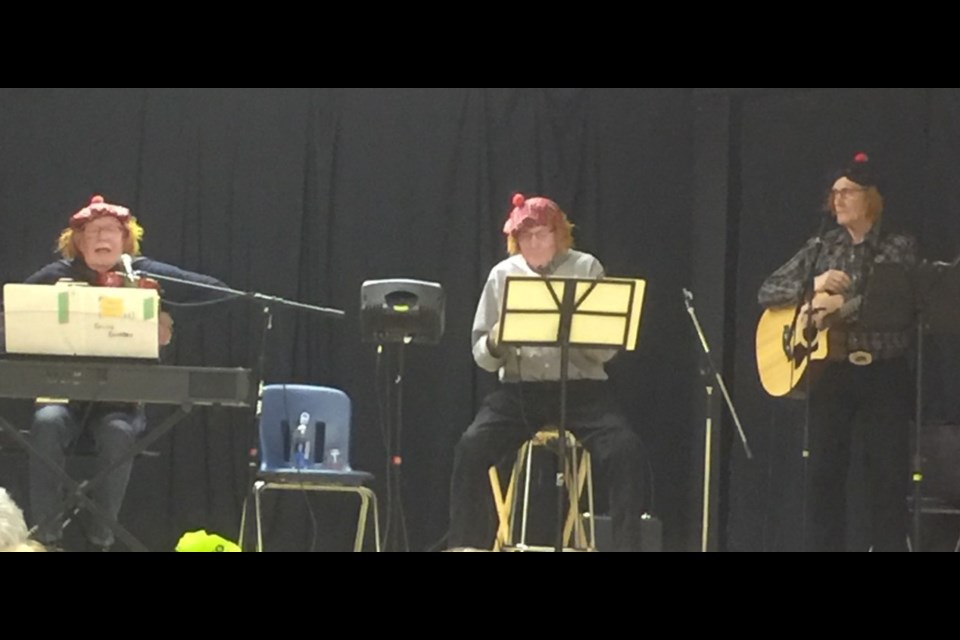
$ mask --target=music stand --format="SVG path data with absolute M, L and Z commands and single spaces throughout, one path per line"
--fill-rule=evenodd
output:
M 861 311 L 861 323 L 867 329 L 881 331 L 899 331 L 912 329 L 916 331 L 916 383 L 914 447 L 911 466 L 913 519 L 912 524 L 912 550 L 921 551 L 921 530 L 923 465 L 920 451 L 921 433 L 924 422 L 924 353 L 925 335 L 947 335 L 960 333 L 960 259 L 952 263 L 924 262 L 910 272 L 901 264 L 878 263 L 874 265 Z
M 408 279 L 365 280 L 361 289 L 361 328 L 363 342 L 376 344 L 377 364 L 376 386 L 385 447 L 388 457 L 386 481 L 387 507 L 387 524 L 384 532 L 383 549 L 390 551 L 391 531 L 400 530 L 402 537 L 402 550 L 409 550 L 401 490 L 402 385 L 404 376 L 404 346 L 411 343 L 433 345 L 438 344 L 444 332 L 445 318 L 445 294 L 439 283 Z M 380 387 L 381 356 L 387 344 L 396 344 L 396 374 L 386 381 L 386 403 L 381 402 Z M 392 387 L 394 394 L 395 423 L 391 424 L 390 393 Z
M 642 280 L 618 278 L 580 278 L 521 276 L 508 276 L 506 280 L 499 328 L 498 345 L 559 347 L 561 351 L 560 384 L 560 418 L 558 428 L 559 457 L 561 461 L 566 460 L 566 410 L 570 347 L 635 350 L 646 282 Z M 557 526 L 555 551 L 561 552 L 563 548 L 563 462 L 557 474 Z M 573 475 L 578 475 L 574 459 Z
M 951 335 L 960 334 L 960 257 L 951 263 L 935 262 L 931 263 L 925 262 L 916 270 L 916 283 L 919 311 L 927 332 L 936 335 Z
M 866 331 L 887 332 L 905 331 L 913 327 L 918 309 L 914 280 L 919 271 L 915 271 L 901 263 L 875 263 L 871 267 L 857 322 L 858 327 Z

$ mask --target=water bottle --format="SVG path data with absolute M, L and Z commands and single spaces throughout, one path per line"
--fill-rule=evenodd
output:
M 309 413 L 303 412 L 300 416 L 299 424 L 296 428 L 293 435 L 293 442 L 294 464 L 295 468 L 300 469 L 308 467 L 310 463 L 310 452 L 311 444 L 308 435 L 308 425 L 310 417 Z

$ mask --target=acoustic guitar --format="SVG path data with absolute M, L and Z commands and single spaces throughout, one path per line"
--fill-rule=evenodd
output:
M 771 396 L 801 398 L 805 397 L 807 375 L 816 377 L 829 361 L 844 359 L 844 342 L 842 332 L 839 328 L 804 331 L 806 320 L 805 313 L 795 320 L 796 308 L 791 306 L 767 309 L 760 318 L 756 332 L 756 354 L 759 377 L 764 388 Z

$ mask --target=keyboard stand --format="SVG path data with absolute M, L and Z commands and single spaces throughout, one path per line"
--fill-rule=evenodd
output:
M 72 478 L 53 460 L 35 447 L 31 441 L 5 419 L 0 416 L 0 427 L 7 432 L 34 457 L 58 475 L 69 493 L 57 512 L 32 527 L 31 532 L 51 523 L 68 513 L 75 514 L 81 509 L 85 509 L 109 527 L 120 540 L 132 551 L 149 551 L 142 543 L 87 495 L 92 490 L 102 482 L 115 469 L 131 460 L 167 433 L 177 424 L 189 415 L 194 405 L 187 403 L 178 408 L 158 425 L 152 428 L 142 437 L 122 456 L 101 470 L 91 478 L 79 483 Z

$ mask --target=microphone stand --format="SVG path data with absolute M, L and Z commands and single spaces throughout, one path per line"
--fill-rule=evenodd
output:
M 693 302 L 694 296 L 689 290 L 683 289 L 684 303 L 699 340 L 703 355 L 704 366 L 701 367 L 701 374 L 704 379 L 706 395 L 706 411 L 705 426 L 702 510 L 701 552 L 708 551 L 710 515 L 710 485 L 712 470 L 712 456 L 713 422 L 712 414 L 714 393 L 714 382 L 721 393 L 735 423 L 747 459 L 753 458 L 746 436 L 733 402 L 721 375 L 713 360 L 707 340 L 697 317 Z
M 257 385 L 257 399 L 253 419 L 252 445 L 248 448 L 248 478 L 247 487 L 248 497 L 257 473 L 257 459 L 259 452 L 259 425 L 261 417 L 264 382 L 266 371 L 266 348 L 269 333 L 273 325 L 272 305 L 291 308 L 314 313 L 326 318 L 342 319 L 347 314 L 343 310 L 307 304 L 257 292 L 249 292 L 218 285 L 203 283 L 141 270 L 136 270 L 131 273 L 137 277 L 146 277 L 163 282 L 168 282 L 224 294 L 224 300 L 236 298 L 246 299 L 262 305 L 262 316 L 263 322 L 256 366 L 253 377 Z M 241 530 L 240 539 L 244 537 Z
M 163 275 L 141 270 L 134 270 L 133 275 L 140 277 L 147 277 L 153 279 L 226 294 L 234 298 L 243 298 L 263 303 L 267 306 L 276 305 L 313 312 L 325 317 L 341 319 L 346 315 L 345 311 L 334 308 L 322 307 L 290 300 L 281 297 L 255 292 L 244 291 L 222 286 L 192 281 L 167 275 Z
M 812 351 L 811 346 L 817 335 L 817 330 L 813 320 L 813 299 L 815 294 L 814 277 L 816 266 L 824 247 L 823 237 L 831 218 L 825 215 L 821 220 L 815 239 L 816 250 L 808 265 L 790 328 L 788 344 L 792 344 L 798 328 L 798 324 L 803 306 L 807 306 L 805 326 L 803 330 L 804 351 L 803 358 L 805 365 L 804 417 L 802 437 L 801 536 L 802 549 L 807 550 L 808 507 L 810 444 L 810 431 L 812 416 L 811 400 L 812 382 L 810 371 L 812 360 Z M 796 362 L 791 352 L 791 358 Z

